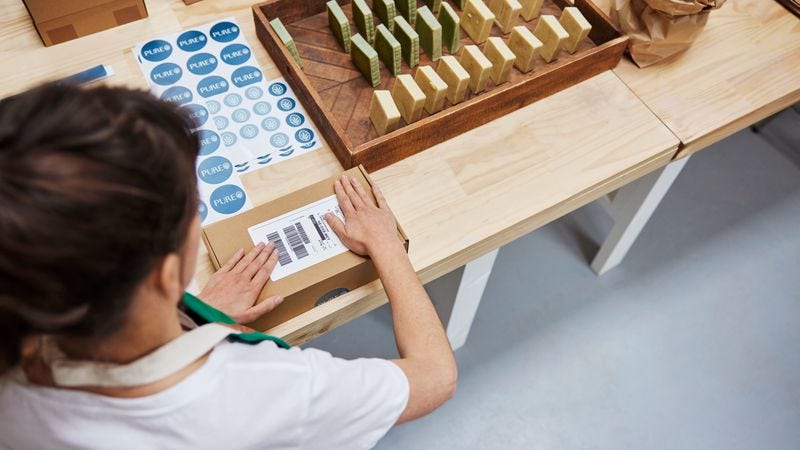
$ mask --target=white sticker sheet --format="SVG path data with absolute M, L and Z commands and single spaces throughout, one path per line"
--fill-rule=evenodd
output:
M 335 256 L 348 251 L 324 219 L 325 213 L 333 213 L 344 221 L 344 217 L 335 196 L 333 195 L 292 211 L 270 220 L 250 227 L 248 231 L 254 245 L 263 242 L 273 242 L 280 253 L 279 261 L 272 273 L 271 277 L 273 281 L 283 278 Z
M 142 42 L 133 48 L 133 53 L 154 94 L 163 99 L 177 104 L 189 112 L 196 124 L 196 133 L 201 144 L 197 165 L 198 184 L 201 199 L 199 211 L 204 226 L 251 208 L 251 204 L 238 175 L 321 148 L 317 130 L 283 78 L 266 81 L 235 19 L 227 18 L 175 34 Z

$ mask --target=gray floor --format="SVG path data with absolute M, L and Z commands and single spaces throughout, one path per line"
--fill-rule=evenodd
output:
M 377 448 L 392 449 L 800 449 L 800 147 L 800 122 L 787 111 L 763 131 L 765 138 L 746 130 L 692 157 L 622 265 L 599 279 L 586 264 L 612 223 L 597 205 L 590 205 L 502 248 L 466 345 L 456 353 L 461 371 L 456 397 L 432 415 L 392 430 Z M 386 306 L 320 338 L 310 344 L 344 357 L 396 355 Z M 779 134 L 795 143 L 794 151 L 771 146 Z

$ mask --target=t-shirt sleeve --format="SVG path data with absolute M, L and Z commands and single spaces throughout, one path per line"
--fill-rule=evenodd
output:
M 347 360 L 334 357 L 328 353 L 317 349 L 306 349 L 302 351 L 309 366 L 311 375 L 308 411 L 308 417 L 303 432 L 305 439 L 303 448 L 349 449 L 373 447 L 395 423 L 406 406 L 409 394 L 408 380 L 403 371 L 391 361 L 380 359 L 363 359 Z

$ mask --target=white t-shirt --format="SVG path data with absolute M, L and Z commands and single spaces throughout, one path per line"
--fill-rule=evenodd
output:
M 252 448 L 257 449 L 348 449 L 371 448 L 390 429 L 405 408 L 409 393 L 408 380 L 400 368 L 390 361 L 375 359 L 342 360 L 317 349 L 281 349 L 271 342 L 263 342 L 257 345 L 224 342 L 213 350 L 204 365 L 176 385 L 151 396 L 128 399 L 108 397 L 83 391 L 40 387 L 6 377 L 0 381 L 0 448 L 21 449 L 77 448 L 106 449 L 110 448 L 163 449 L 187 448 L 208 449 Z

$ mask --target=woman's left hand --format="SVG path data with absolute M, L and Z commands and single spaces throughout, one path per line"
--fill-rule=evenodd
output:
M 269 297 L 256 304 L 259 294 L 268 280 L 278 261 L 279 252 L 272 243 L 261 243 L 245 254 L 243 248 L 236 252 L 217 272 L 212 275 L 203 290 L 199 293 L 198 297 L 210 305 L 227 314 L 239 323 L 249 323 L 275 308 L 283 301 L 283 297 L 279 296 Z

